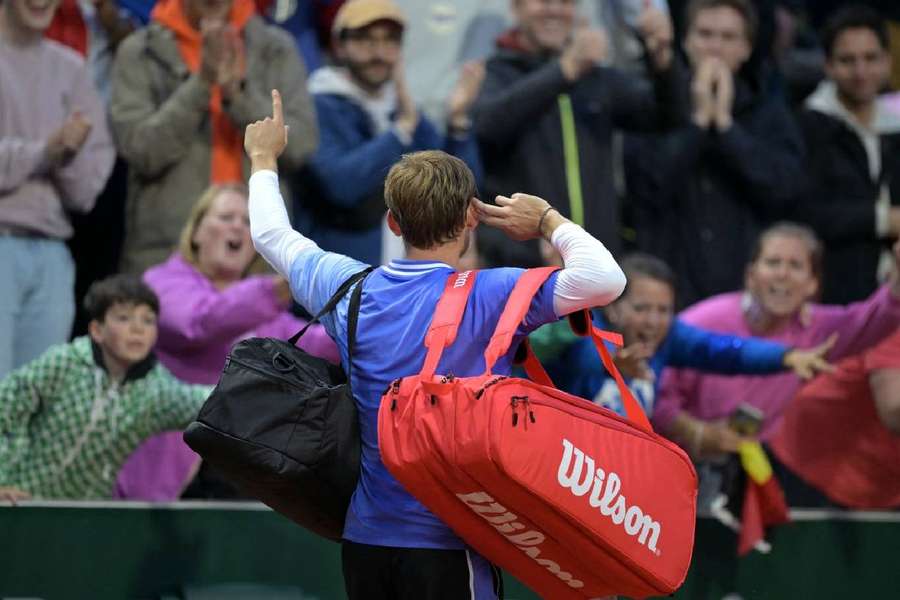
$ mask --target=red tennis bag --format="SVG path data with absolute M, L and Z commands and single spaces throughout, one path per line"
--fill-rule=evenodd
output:
M 620 336 L 593 327 L 588 310 L 578 314 L 576 333 L 592 337 L 603 363 L 618 383 L 628 418 L 556 389 L 525 342 L 521 352 L 530 380 L 492 375 L 492 367 L 508 350 L 533 296 L 554 269 L 526 270 L 512 292 L 485 353 L 485 373 L 467 378 L 435 374 L 443 350 L 453 343 L 477 272 L 451 274 L 426 336 L 427 357 L 420 374 L 395 381 L 381 399 L 378 425 L 380 452 L 387 469 L 413 495 L 453 529 L 467 544 L 543 596 L 553 600 L 596 598 L 616 594 L 639 598 L 672 593 L 683 583 L 690 563 L 694 537 L 697 478 L 691 461 L 679 447 L 655 433 L 613 363 L 603 340 L 622 345 Z

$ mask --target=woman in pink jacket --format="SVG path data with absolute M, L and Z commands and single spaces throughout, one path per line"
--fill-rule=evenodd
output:
M 287 339 L 301 329 L 305 323 L 288 312 L 291 300 L 288 283 L 278 275 L 251 274 L 260 263 L 250 238 L 246 186 L 239 184 L 210 186 L 196 203 L 182 232 L 178 250 L 165 262 L 147 270 L 143 278 L 160 298 L 159 338 L 155 350 L 161 362 L 178 378 L 191 383 L 216 384 L 227 355 L 234 343 L 249 337 L 271 337 Z M 183 443 L 180 432 L 168 432 L 147 440 L 130 458 L 119 474 L 116 493 L 123 498 L 160 501 L 177 499 L 195 473 L 200 459 Z M 337 348 L 322 326 L 314 325 L 297 344 L 308 352 L 335 362 L 339 361 Z
M 864 301 L 845 306 L 823 305 L 812 302 L 818 291 L 823 247 L 813 232 L 804 226 L 780 222 L 762 233 L 747 269 L 745 291 L 719 295 L 696 304 L 679 315 L 687 323 L 716 332 L 742 336 L 755 336 L 779 342 L 792 347 L 807 348 L 835 338 L 827 357 L 831 362 L 855 354 L 873 346 L 896 330 L 900 322 L 900 278 L 883 286 Z M 784 410 L 800 388 L 802 380 L 793 373 L 764 376 L 726 376 L 703 373 L 688 369 L 670 369 L 664 374 L 653 420 L 657 429 L 683 444 L 695 458 L 708 459 L 735 452 L 742 438 L 727 423 L 742 404 L 762 415 L 757 435 L 764 442 L 771 438 L 779 426 Z M 894 247 L 894 259 L 900 262 L 899 241 Z

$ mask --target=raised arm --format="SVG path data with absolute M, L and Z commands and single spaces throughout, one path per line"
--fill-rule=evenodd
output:
M 294 298 L 311 313 L 317 312 L 347 276 L 363 269 L 366 265 L 342 255 L 324 252 L 312 241 L 302 235 L 291 227 L 278 185 L 277 160 L 287 144 L 287 133 L 284 122 L 281 96 L 277 90 L 272 90 L 273 116 L 247 126 L 245 137 L 245 149 L 251 160 L 249 207 L 251 237 L 257 250 L 275 270 L 289 281 Z M 325 319 L 326 327 L 331 322 Z
M 475 199 L 475 205 L 480 221 L 503 231 L 513 240 L 520 241 L 541 237 L 548 239 L 562 257 L 564 266 L 558 277 L 554 293 L 554 308 L 557 315 L 562 316 L 582 309 L 603 306 L 618 298 L 624 290 L 626 281 L 624 273 L 605 246 L 579 226 L 565 218 L 545 200 L 527 194 L 517 193 L 510 197 L 498 196 L 495 205 L 489 205 Z

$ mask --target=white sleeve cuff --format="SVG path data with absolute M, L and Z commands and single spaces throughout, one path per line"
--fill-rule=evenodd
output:
M 562 316 L 582 309 L 603 306 L 617 299 L 624 290 L 626 283 L 625 275 L 611 254 L 602 243 L 576 224 L 568 222 L 556 228 L 551 236 L 551 243 L 557 250 L 563 259 L 564 267 L 558 276 L 554 293 L 554 305 L 557 315 Z

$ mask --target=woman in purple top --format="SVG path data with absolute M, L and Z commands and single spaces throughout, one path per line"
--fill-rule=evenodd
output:
M 811 347 L 835 336 L 835 341 L 827 356 L 832 361 L 861 352 L 895 331 L 900 323 L 900 278 L 895 277 L 893 283 L 882 287 L 866 300 L 846 306 L 813 304 L 819 289 L 823 248 L 815 234 L 806 227 L 789 223 L 779 223 L 762 232 L 745 275 L 745 291 L 719 295 L 701 302 L 685 310 L 680 316 L 687 323 L 717 332 L 743 336 L 753 335 L 796 347 Z M 726 376 L 703 373 L 688 369 L 670 369 L 664 374 L 653 420 L 657 428 L 683 444 L 696 458 L 707 459 L 735 452 L 742 438 L 726 424 L 741 405 L 749 405 L 763 414 L 757 437 L 764 441 L 770 439 L 780 423 L 782 413 L 801 385 L 800 377 L 792 373 L 764 376 Z M 900 245 L 899 241 L 894 247 L 894 259 L 900 263 Z
M 178 250 L 165 262 L 147 270 L 143 279 L 160 297 L 159 337 L 155 351 L 160 361 L 178 378 L 189 383 L 216 384 L 231 347 L 240 340 L 252 336 L 286 339 L 300 330 L 305 323 L 288 312 L 291 300 L 288 283 L 278 275 L 250 275 L 260 263 L 250 238 L 246 185 L 230 184 L 209 187 L 196 203 L 182 232 Z M 170 500 L 178 498 L 196 471 L 200 458 L 182 442 L 181 432 L 167 432 L 147 440 L 129 459 L 119 474 L 116 495 L 123 498 L 147 500 Z M 339 362 L 337 348 L 322 326 L 317 325 L 310 328 L 298 344 L 309 353 Z

